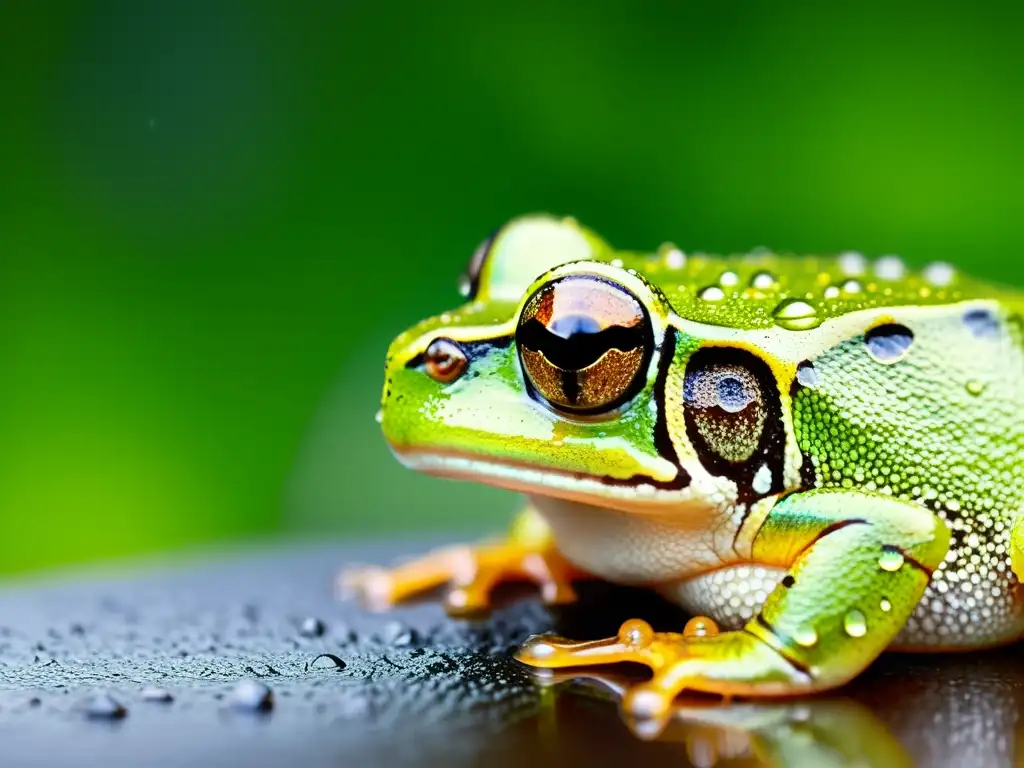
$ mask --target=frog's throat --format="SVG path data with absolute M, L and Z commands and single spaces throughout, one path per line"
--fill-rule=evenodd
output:
M 478 482 L 504 489 L 522 493 L 548 496 L 625 511 L 654 512 L 676 509 L 698 497 L 689 476 L 682 469 L 676 480 L 667 483 L 640 476 L 627 479 L 619 479 L 584 473 L 536 467 L 453 452 L 443 452 L 391 447 L 392 451 L 401 463 L 409 468 L 432 476 Z

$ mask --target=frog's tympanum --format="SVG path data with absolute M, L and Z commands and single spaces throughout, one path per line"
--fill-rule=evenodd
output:
M 549 603 L 573 601 L 573 580 L 591 578 L 655 589 L 700 617 L 684 631 L 658 634 L 641 620 L 628 621 L 613 639 L 583 642 L 542 635 L 527 640 L 517 658 L 533 667 L 558 668 L 632 661 L 648 665 L 654 676 L 629 692 L 623 706 L 637 716 L 662 714 L 683 689 L 761 698 L 831 689 L 853 678 L 886 649 L 941 650 L 972 649 L 1009 642 L 1024 634 L 1024 605 L 1016 593 L 1024 555 L 1024 295 L 967 278 L 941 262 L 913 272 L 894 256 L 869 261 L 854 251 L 831 257 L 786 257 L 765 250 L 728 258 L 686 253 L 669 244 L 652 253 L 619 252 L 574 220 L 531 215 L 508 223 L 478 249 L 463 280 L 464 306 L 416 325 L 395 339 L 388 353 L 380 423 L 390 446 L 404 465 L 430 474 L 478 481 L 524 493 L 528 502 L 503 542 L 440 551 L 394 569 L 351 573 L 346 582 L 379 607 L 448 582 L 447 608 L 457 614 L 487 609 L 493 587 L 507 580 L 535 582 Z

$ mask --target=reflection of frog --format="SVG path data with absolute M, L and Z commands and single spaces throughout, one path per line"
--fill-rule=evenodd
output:
M 349 574 L 346 583 L 380 606 L 450 581 L 449 610 L 467 613 L 487 608 L 492 587 L 509 579 L 534 581 L 551 603 L 573 600 L 572 579 L 586 577 L 650 586 L 731 631 L 654 634 L 644 622 L 627 622 L 617 638 L 585 644 L 541 636 L 527 641 L 518 658 L 535 667 L 565 667 L 631 660 L 650 665 L 655 676 L 627 695 L 626 710 L 657 716 L 683 688 L 757 697 L 830 689 L 854 677 L 886 648 L 964 649 L 1004 643 L 1024 633 L 1024 612 L 1015 595 L 1023 534 L 1014 528 L 1024 503 L 1024 298 L 971 280 L 938 263 L 914 275 L 892 256 L 870 263 L 854 252 L 831 258 L 786 258 L 762 252 L 724 260 L 664 247 L 656 254 L 619 253 L 571 219 L 528 217 L 507 224 L 475 254 L 464 286 L 469 304 L 416 326 L 395 339 L 389 351 L 381 417 L 384 433 L 397 456 L 411 468 L 442 476 L 476 480 L 526 493 L 530 502 L 504 543 L 439 552 L 398 568 Z
M 806 766 L 816 768 L 904 768 L 914 764 L 905 749 L 881 720 L 862 704 L 851 698 L 816 698 L 807 701 L 734 704 L 725 706 L 691 700 L 678 700 L 659 722 L 628 721 L 634 732 L 643 739 L 684 743 L 691 764 L 702 768 Z M 546 679 L 546 686 L 561 687 L 566 681 L 591 687 L 598 693 L 606 692 L 619 699 L 630 689 L 630 679 L 618 675 L 593 672 L 584 676 L 569 674 L 552 676 Z

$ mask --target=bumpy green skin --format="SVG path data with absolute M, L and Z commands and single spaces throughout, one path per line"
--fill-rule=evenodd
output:
M 382 410 L 384 432 L 397 455 L 414 469 L 526 491 L 569 561 L 599 576 L 668 588 L 686 605 L 735 630 L 713 637 L 657 640 L 651 649 L 686 642 L 686 654 L 635 648 L 630 657 L 655 668 L 654 679 L 631 695 L 638 712 L 685 687 L 727 693 L 778 695 L 832 687 L 852 677 L 887 647 L 971 648 L 1019 638 L 1024 622 L 1013 565 L 1021 566 L 1024 547 L 1013 532 L 1024 506 L 1024 300 L 1014 291 L 971 280 L 940 264 L 912 273 L 892 257 L 870 262 L 855 253 L 831 257 L 793 257 L 764 252 L 726 258 L 684 253 L 667 244 L 651 255 L 616 251 L 570 218 L 529 217 L 511 222 L 496 235 L 473 278 L 476 296 L 460 309 L 423 322 L 395 339 L 389 352 Z M 601 418 L 574 418 L 530 395 L 514 339 L 518 315 L 534 290 L 562 276 L 586 272 L 620 284 L 647 308 L 655 347 L 642 389 L 627 403 Z M 736 353 L 759 383 L 758 435 L 724 428 L 701 433 L 683 398 L 687 377 L 700 360 Z M 455 382 L 435 382 L 418 364 L 430 342 L 445 337 L 473 350 L 465 373 Z M 524 649 L 523 660 L 542 667 L 582 663 L 571 651 L 540 644 Z M 628 652 L 611 646 L 606 655 L 589 648 L 585 663 L 620 662 Z M 879 348 L 870 337 L 894 326 L 907 337 L 884 340 Z
M 968 645 L 999 641 L 1017 626 L 1015 599 L 1003 586 L 1010 573 L 1011 531 L 1015 517 L 1024 507 L 1024 361 L 1020 315 L 1001 314 L 998 326 L 970 328 L 958 312 L 915 322 L 914 358 L 886 367 L 869 358 L 862 338 L 849 339 L 812 361 L 820 379 L 815 388 L 799 387 L 794 399 L 794 419 L 800 447 L 810 461 L 814 487 L 876 491 L 925 506 L 946 522 L 953 536 L 949 553 L 929 586 L 922 609 L 912 618 L 901 641 L 911 645 Z

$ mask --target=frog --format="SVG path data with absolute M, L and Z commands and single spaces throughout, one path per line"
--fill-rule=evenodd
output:
M 761 699 L 808 695 L 840 687 L 863 672 L 885 651 L 940 652 L 976 650 L 1015 642 L 1024 634 L 1024 607 L 1019 588 L 1024 562 L 1024 294 L 1006 285 L 974 279 L 943 260 L 913 270 L 897 256 L 868 257 L 857 251 L 807 257 L 763 248 L 729 257 L 683 250 L 671 242 L 648 250 L 619 250 L 575 218 L 533 213 L 511 219 L 477 247 L 460 279 L 461 306 L 416 324 L 396 337 L 389 348 L 378 422 L 392 452 L 405 467 L 433 476 L 488 484 L 526 497 L 504 538 L 438 549 L 393 567 L 351 569 L 341 577 L 344 589 L 378 610 L 445 587 L 444 607 L 455 617 L 490 611 L 497 586 L 510 582 L 533 584 L 548 605 L 572 603 L 582 582 L 594 580 L 654 590 L 695 617 L 674 632 L 657 632 L 640 617 L 625 622 L 614 637 L 576 641 L 548 633 L 527 638 L 514 656 L 526 666 L 549 671 L 631 662 L 647 666 L 652 675 L 625 694 L 621 706 L 636 717 L 663 717 L 683 691 Z

